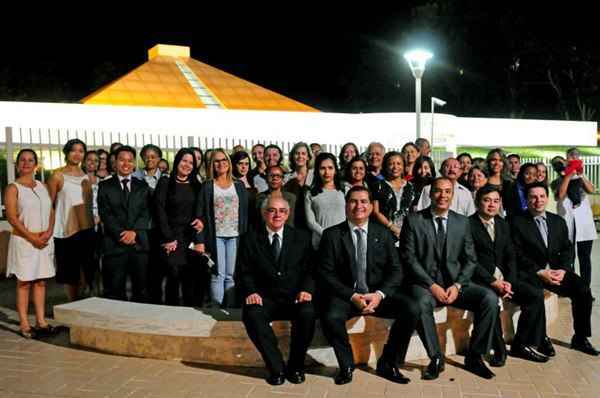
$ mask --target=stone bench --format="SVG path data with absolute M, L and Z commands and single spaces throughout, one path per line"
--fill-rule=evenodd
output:
M 98 298 L 90 298 L 54 307 L 54 316 L 57 321 L 70 327 L 70 340 L 72 344 L 110 353 L 147 358 L 165 359 L 221 365 L 248 366 L 263 366 L 262 359 L 247 335 L 241 319 L 241 310 L 199 309 L 135 303 Z M 359 316 L 348 321 L 347 325 L 356 363 L 361 364 L 374 362 L 381 352 L 387 338 L 390 320 Z M 473 319 L 468 312 L 450 307 L 436 309 L 435 317 L 441 344 L 447 356 L 466 350 Z M 338 366 L 335 356 L 317 324 L 317 331 L 308 352 L 308 362 L 312 365 Z M 517 307 L 507 304 L 502 312 L 503 329 L 508 342 L 514 335 L 514 328 L 520 312 Z M 286 321 L 274 321 L 273 326 L 284 354 L 289 346 L 290 324 Z M 548 293 L 545 301 L 548 324 L 558 319 L 558 301 L 556 295 Z M 411 340 L 407 360 L 426 358 L 426 352 L 416 333 Z

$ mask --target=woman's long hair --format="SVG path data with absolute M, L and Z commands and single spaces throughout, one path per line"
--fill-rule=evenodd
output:
M 323 182 L 319 171 L 321 164 L 326 160 L 331 160 L 333 163 L 335 171 L 334 180 L 335 189 L 343 192 L 343 188 L 341 183 L 340 172 L 338 167 L 336 158 L 332 153 L 322 152 L 316 157 L 314 171 L 314 176 L 312 184 L 310 189 L 310 193 L 313 197 L 323 192 Z
M 200 183 L 196 177 L 196 172 L 197 166 L 196 161 L 193 150 L 189 148 L 181 148 L 177 153 L 174 158 L 173 167 L 172 171 L 169 176 L 169 192 L 175 192 L 175 188 L 177 183 L 177 172 L 179 164 L 184 156 L 189 154 L 192 158 L 193 165 L 193 169 L 187 177 L 188 181 L 192 186 L 195 192 L 198 192 L 200 188 Z

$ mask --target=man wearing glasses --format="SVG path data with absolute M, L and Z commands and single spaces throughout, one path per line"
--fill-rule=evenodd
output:
M 261 209 L 263 202 L 269 198 L 274 197 L 284 198 L 288 203 L 290 208 L 290 212 L 287 219 L 287 225 L 294 226 L 294 213 L 296 202 L 296 196 L 292 193 L 283 190 L 284 178 L 284 170 L 279 166 L 270 166 L 267 170 L 266 174 L 267 180 L 268 190 L 257 194 L 256 201 L 257 210 L 259 213 L 259 219 L 262 218 Z
M 291 211 L 288 203 L 284 198 L 271 196 L 262 202 L 261 211 L 265 226 L 259 228 L 256 234 L 252 233 L 246 234 L 241 238 L 237 261 L 236 285 L 244 298 L 242 316 L 248 335 L 259 351 L 270 374 L 265 381 L 272 385 L 284 384 L 286 378 L 290 383 L 299 384 L 305 382 L 304 363 L 307 350 L 313 336 L 315 327 L 315 311 L 312 299 L 314 292 L 314 282 L 312 274 L 312 248 L 310 236 L 305 232 L 285 224 Z M 273 320 L 291 320 L 291 337 L 288 362 L 286 366 L 275 335 L 270 325 Z

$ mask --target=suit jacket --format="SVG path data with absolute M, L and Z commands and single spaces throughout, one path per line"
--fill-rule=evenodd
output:
M 540 270 L 545 269 L 547 264 L 553 269 L 558 269 L 571 270 L 572 254 L 572 245 L 569 238 L 567 226 L 565 222 L 561 217 L 546 211 L 546 219 L 548 230 L 548 247 L 546 247 L 533 216 L 529 213 L 520 216 L 516 216 L 511 219 L 511 228 L 513 240 L 517 256 L 517 264 L 519 272 L 523 272 L 530 275 L 536 273 Z
M 445 250 L 440 254 L 436 248 L 436 232 L 430 207 L 415 213 L 410 214 L 405 218 L 401 233 L 401 243 L 403 263 L 410 272 L 412 282 L 428 288 L 436 282 L 438 267 L 445 265 L 452 283 L 458 283 L 464 286 L 469 284 L 474 271 L 477 266 L 477 260 L 472 239 L 470 223 L 468 218 L 450 210 L 448 216 Z
M 324 294 L 336 295 L 345 300 L 349 300 L 355 291 L 354 287 L 357 280 L 355 273 L 356 266 L 355 249 L 348 222 L 344 221 L 325 230 L 320 243 L 319 252 L 320 264 L 318 270 L 318 274 L 325 290 Z M 403 277 L 403 272 L 394 243 L 393 235 L 385 228 L 376 222 L 369 222 L 367 238 L 367 284 L 369 292 L 382 291 L 386 296 L 394 294 L 400 287 Z
M 238 251 L 236 267 L 236 285 L 244 298 L 251 294 L 256 293 L 264 297 L 268 297 L 277 302 L 289 303 L 294 301 L 300 290 L 313 294 L 315 289 L 312 264 L 313 254 L 310 235 L 304 231 L 285 225 L 283 232 L 283 239 L 279 258 L 277 262 L 272 253 L 267 231 L 264 225 L 256 232 L 246 234 L 241 237 Z
M 124 253 L 130 250 L 149 251 L 149 246 L 147 232 L 150 221 L 150 191 L 147 183 L 136 178 L 130 178 L 131 188 L 127 202 L 122 187 L 117 175 L 107 180 L 100 182 L 97 200 L 98 204 L 99 215 L 104 227 L 103 244 L 103 255 L 115 255 Z M 134 230 L 136 234 L 136 244 L 130 246 L 119 242 L 121 233 L 126 230 Z
M 473 280 L 487 286 L 496 280 L 494 276 L 495 268 L 498 267 L 502 272 L 505 280 L 513 284 L 517 278 L 516 269 L 516 259 L 511 237 L 509 224 L 499 216 L 494 217 L 494 224 L 495 238 L 493 242 L 484 224 L 483 224 L 477 213 L 469 217 L 474 246 L 478 261 L 478 265 L 475 269 L 473 276 Z

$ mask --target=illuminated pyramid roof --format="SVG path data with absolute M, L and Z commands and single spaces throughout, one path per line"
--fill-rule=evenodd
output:
M 85 104 L 124 105 L 155 106 L 196 108 L 209 108 L 313 112 L 318 110 L 286 97 L 191 58 L 189 47 L 158 44 L 148 51 L 148 61 L 120 78 L 103 87 L 81 100 Z

